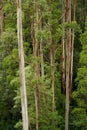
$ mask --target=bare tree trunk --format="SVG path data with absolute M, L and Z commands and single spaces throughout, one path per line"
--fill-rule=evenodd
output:
M 43 50 L 43 41 L 41 36 L 40 41 L 40 53 L 41 65 L 41 76 L 43 79 L 44 75 L 44 63 Z M 42 31 L 42 12 L 40 8 L 39 10 L 39 24 L 38 22 L 39 26 L 39 30 Z
M 35 62 L 34 63 L 34 77 L 36 81 L 34 88 L 34 92 L 35 102 L 36 116 L 36 130 L 39 130 L 39 86 L 38 79 L 40 75 L 39 72 L 39 67 L 37 59 L 38 59 L 38 42 L 37 38 L 38 28 L 38 13 L 36 9 L 36 3 L 34 6 L 34 8 L 36 12 L 35 11 L 35 16 L 32 17 L 34 17 L 32 22 L 31 29 L 31 36 L 32 40 L 33 54 Z M 35 1 L 33 2 L 35 3 Z
M 25 82 L 25 78 L 24 63 L 24 56 L 23 43 L 22 28 L 22 15 L 21 4 L 21 0 L 17 0 L 17 26 L 18 40 L 18 45 L 19 57 L 19 61 L 20 75 L 20 84 L 21 98 L 22 113 L 23 126 L 23 130 L 28 130 L 28 117 L 27 102 L 26 89 Z
M 51 75 L 51 81 L 52 95 L 52 112 L 54 115 L 55 109 L 55 94 L 54 81 L 55 83 L 54 78 L 55 66 L 54 65 L 55 61 L 54 54 L 54 49 L 53 45 L 52 38 L 51 25 L 49 25 L 49 30 L 50 34 L 49 38 L 50 50 L 50 61 Z M 53 117 L 52 122 L 53 130 L 55 130 L 55 124 L 54 119 Z
M 39 75 L 38 71 L 39 67 L 38 69 L 39 65 L 38 67 L 38 60 L 37 62 L 38 54 L 37 56 L 38 52 L 38 44 L 36 39 L 35 45 L 34 58 L 35 58 L 34 71 L 35 78 L 36 82 L 34 90 L 35 100 L 36 114 L 36 130 L 39 130 L 39 85 L 38 81 Z
M 39 67 L 37 59 L 38 58 L 37 53 L 38 49 L 37 51 L 38 47 L 38 43 L 36 41 L 35 44 L 35 49 L 34 56 L 35 60 L 34 69 L 35 79 L 36 81 L 34 93 L 35 97 L 35 101 L 36 113 L 36 130 L 39 130 L 39 85 L 38 81 L 39 75 L 39 71 L 38 73 L 39 68 L 37 67 Z
M 38 41 L 37 37 L 38 29 L 38 18 L 39 20 L 38 11 L 38 7 L 36 1 L 34 1 L 35 5 L 34 4 L 35 8 L 34 6 L 35 10 L 35 14 L 34 25 L 34 34 L 35 38 L 34 43 L 35 41 L 34 46 L 34 53 L 33 51 L 35 60 L 34 69 L 34 74 L 36 82 L 34 91 L 35 99 L 36 114 L 36 130 L 39 130 L 39 109 L 40 111 L 39 107 L 40 109 L 39 102 L 39 84 L 38 79 L 40 75 L 39 70 L 39 65 L 37 59 L 38 61 L 38 48 L 39 50 L 38 45 Z
M 3 7 L 3 0 L 0 0 L 0 33 L 1 35 L 4 30 L 4 20 Z
M 63 56 L 62 71 L 62 80 L 63 84 L 62 82 L 63 87 L 63 89 L 65 84 L 66 94 L 66 99 L 65 114 L 65 130 L 68 130 L 69 128 L 68 129 L 69 125 L 69 105 L 71 92 L 72 84 L 72 69 L 73 65 L 72 67 L 73 62 L 72 57 L 73 53 L 73 49 L 71 48 L 73 48 L 71 38 L 71 29 L 69 28 L 65 28 L 64 26 L 63 31 L 63 36 L 62 41 L 63 47 L 62 51 L 63 49 L 63 54 L 62 58 Z M 62 7 L 63 5 L 63 17 L 62 15 L 63 19 L 62 17 L 63 23 L 65 23 L 70 24 L 71 22 L 71 0 L 63 0 Z
M 34 18 L 31 23 L 31 33 L 32 45 L 33 51 L 33 55 L 34 57 L 35 45 L 35 38 L 34 25 Z
M 54 86 L 54 70 L 55 72 L 54 67 L 54 49 L 52 43 L 52 37 L 50 33 L 50 60 L 51 64 L 50 62 L 51 68 L 51 78 L 52 92 L 52 110 L 54 113 L 55 109 L 55 99 Z
M 61 91 L 62 93 L 65 94 L 66 86 L 65 86 L 65 81 L 67 80 L 65 79 L 66 78 L 66 75 L 65 72 L 66 72 L 65 63 L 66 62 L 66 59 L 65 59 L 65 28 L 63 27 L 63 36 L 62 36 L 62 69 L 61 69 L 61 80 L 62 80 L 62 83 L 61 83 Z M 62 22 L 64 24 L 65 23 L 65 1 L 64 0 L 62 1 Z M 64 25 L 63 26 L 64 26 Z
M 4 19 L 3 6 L 3 0 L 0 0 L 0 39 L 2 39 L 2 34 L 4 30 Z M 4 56 L 5 54 L 5 48 L 4 50 L 5 46 L 3 42 L 2 42 L 1 46 L 3 50 L 3 53 L 1 53 L 0 58 L 0 66 L 3 68 L 2 65 Z M 4 79 L 6 79 L 6 70 L 5 69 L 2 69 L 2 72 L 0 73 L 4 74 Z
M 40 45 L 40 51 L 41 63 L 41 75 L 43 79 L 44 76 L 44 64 L 43 51 L 43 43 L 41 38 Z
M 66 68 L 66 85 L 65 83 L 66 87 L 66 105 L 65 108 L 66 106 L 65 113 L 65 130 L 68 130 L 69 124 L 69 102 L 70 98 L 69 100 L 71 86 L 70 82 L 71 78 L 70 80 L 71 76 L 71 29 L 69 28 L 68 27 L 65 31 L 65 37 L 66 41 L 65 39 L 66 49 L 66 66 L 65 64 Z M 65 4 L 64 8 L 65 12 L 64 10 L 65 14 L 64 12 L 65 22 L 69 24 L 71 23 L 71 0 L 64 0 L 64 3 L 62 4 Z
M 68 130 L 68 126 L 69 114 L 69 97 L 70 85 L 69 87 L 70 79 L 69 81 L 70 75 L 69 76 L 70 72 L 69 74 L 70 71 L 70 67 L 69 69 L 70 64 L 69 59 L 70 61 L 69 57 L 70 59 L 69 54 L 69 43 L 67 43 L 66 46 L 66 104 L 65 117 L 65 130 Z M 67 31 L 67 35 L 69 34 Z M 69 40 L 68 37 L 67 38 L 67 40 Z M 68 42 L 69 42 L 70 41 L 68 41 Z
M 72 41 L 71 54 L 71 92 L 72 90 L 72 86 L 73 74 L 73 57 L 74 45 L 74 29 L 72 29 Z M 73 21 L 75 21 L 75 17 L 76 7 L 76 0 L 73 0 Z
M 35 97 L 35 101 L 36 113 L 36 130 L 39 130 L 39 95 L 38 82 L 37 83 L 35 86 L 35 90 L 34 93 Z

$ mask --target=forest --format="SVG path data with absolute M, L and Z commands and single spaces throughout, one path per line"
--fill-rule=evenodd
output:
M 87 0 L 0 0 L 0 130 L 87 130 Z

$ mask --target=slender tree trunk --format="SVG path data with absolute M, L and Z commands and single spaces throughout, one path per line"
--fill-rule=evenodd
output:
M 34 47 L 34 57 L 35 61 L 34 68 L 34 74 L 36 82 L 34 91 L 35 99 L 36 114 L 36 130 L 39 130 L 39 109 L 40 111 L 39 107 L 40 109 L 39 102 L 39 84 L 38 79 L 40 75 L 39 70 L 39 65 L 37 59 L 38 61 L 38 41 L 37 37 L 38 29 L 38 18 L 39 20 L 38 11 L 38 7 L 36 1 L 34 1 L 35 5 L 34 4 L 35 8 L 35 13 L 34 26 L 34 34 L 35 38 L 34 42 L 35 40 Z
M 72 29 L 72 41 L 71 54 L 71 92 L 72 90 L 72 86 L 73 74 L 73 58 L 74 46 L 74 29 Z M 75 17 L 76 7 L 76 0 L 73 0 L 73 21 L 75 21 Z
M 39 130 L 39 95 L 38 82 L 37 83 L 35 86 L 35 90 L 34 93 L 35 97 L 35 101 L 36 113 L 36 130 Z
M 4 20 L 3 7 L 3 0 L 0 0 L 0 33 L 1 35 L 4 30 Z
M 50 34 L 49 38 L 50 50 L 50 61 L 51 75 L 51 81 L 52 95 L 52 112 L 54 115 L 55 109 L 55 94 L 54 81 L 55 83 L 54 78 L 55 66 L 54 65 L 55 61 L 53 60 L 55 60 L 54 55 L 54 49 L 53 45 L 52 38 L 51 25 L 49 25 L 49 30 Z M 55 124 L 54 119 L 53 117 L 52 122 L 53 130 L 55 130 Z
M 66 72 L 66 68 L 65 68 L 65 61 L 67 60 L 65 59 L 65 28 L 63 27 L 63 36 L 62 36 L 62 69 L 61 69 L 61 79 L 62 79 L 62 84 L 61 84 L 62 86 L 61 87 L 62 87 L 61 91 L 63 94 L 65 94 L 66 86 L 65 86 L 65 80 L 67 80 L 65 79 L 66 78 L 66 75 L 65 72 Z M 62 1 L 62 22 L 64 24 L 65 23 L 65 1 L 64 0 Z M 64 25 L 63 26 L 64 26 Z
M 66 70 L 65 68 L 66 72 L 66 76 L 65 74 L 66 80 L 66 84 L 65 82 L 66 90 L 66 105 L 65 108 L 66 106 L 65 113 L 65 130 L 66 130 L 70 129 L 68 128 L 69 126 L 69 122 L 68 124 L 69 120 L 69 104 L 70 98 L 69 100 L 71 86 L 70 82 L 71 78 L 70 80 L 71 76 L 71 29 L 70 28 L 66 28 L 65 33 L 65 40 L 66 48 L 65 46 L 66 52 L 65 50 L 66 56 L 65 60 L 66 64 L 65 62 L 66 66 L 65 64 Z M 64 14 L 65 20 L 64 21 L 69 24 L 71 23 L 71 0 L 65 0 L 63 1 L 64 7 Z
M 0 39 L 2 39 L 2 34 L 4 30 L 4 19 L 3 6 L 3 0 L 0 0 Z M 1 46 L 3 50 L 3 53 L 1 53 L 0 60 L 0 65 L 2 68 L 2 72 L 1 72 L 4 77 L 5 80 L 6 78 L 6 71 L 7 70 L 3 69 L 2 65 L 4 56 L 5 54 L 5 49 L 4 51 L 5 46 L 3 42 L 2 42 Z
M 31 22 L 31 33 L 32 45 L 33 51 L 33 55 L 34 57 L 35 47 L 35 38 L 34 25 L 34 18 Z
M 24 56 L 23 43 L 22 28 L 22 15 L 21 4 L 21 0 L 17 0 L 17 26 L 18 40 L 18 45 L 19 57 L 19 61 L 20 75 L 20 84 L 21 98 L 22 113 L 23 126 L 23 130 L 28 130 L 28 117 L 27 102 L 26 89 L 25 82 L 25 78 L 24 63 Z
M 69 42 L 66 46 L 66 104 L 65 117 L 65 130 L 68 130 L 68 126 L 69 114 L 69 93 L 70 89 L 69 82 L 69 69 L 70 71 L 69 66 Z M 67 36 L 69 34 L 67 31 Z M 68 38 L 67 40 L 69 40 Z
M 44 63 L 43 50 L 43 40 L 41 36 L 40 41 L 40 53 L 41 65 L 41 76 L 43 79 L 44 75 Z M 42 31 L 42 11 L 43 10 L 39 9 L 39 24 L 38 22 L 39 27 L 39 31 Z
M 40 75 L 39 74 L 39 67 L 37 59 L 38 59 L 38 41 L 36 36 L 38 31 L 38 22 L 37 24 L 38 18 L 38 12 L 36 12 L 35 15 L 35 16 L 32 22 L 31 27 L 31 36 L 32 40 L 33 54 L 35 62 L 34 63 L 34 77 L 36 81 L 34 88 L 34 92 L 35 102 L 36 116 L 36 130 L 39 130 L 39 86 L 38 79 Z M 34 6 L 35 12 L 36 10 L 36 5 L 34 5 Z
M 52 110 L 54 113 L 55 109 L 55 99 L 54 86 L 54 70 L 55 72 L 54 67 L 54 49 L 52 43 L 52 37 L 50 33 L 50 60 L 51 64 L 50 62 L 51 70 L 51 78 L 52 92 Z
M 66 106 L 65 113 L 65 130 L 68 130 L 69 128 L 69 105 L 71 92 L 72 84 L 72 78 L 73 62 L 73 58 L 72 60 L 73 56 L 73 44 L 71 38 L 71 29 L 69 28 L 65 28 L 67 29 L 63 29 L 63 36 L 62 40 L 63 48 L 63 54 L 62 58 L 63 56 L 62 67 L 62 81 L 63 83 L 62 84 L 64 89 L 64 85 L 65 83 L 66 93 L 66 104 L 65 108 Z M 70 24 L 71 22 L 71 0 L 63 0 L 63 6 L 62 4 L 63 8 L 63 23 L 65 23 Z M 73 34 L 73 38 L 74 40 L 74 36 Z
M 34 69 L 35 79 L 36 81 L 34 93 L 35 97 L 35 101 L 36 113 L 36 130 L 39 130 L 39 85 L 38 81 L 39 75 L 38 70 L 39 70 L 38 66 L 39 67 L 37 59 L 38 58 L 37 53 L 38 49 L 37 51 L 38 47 L 37 48 L 38 45 L 37 44 L 39 43 L 35 42 L 35 49 L 34 56 L 35 60 Z
M 41 75 L 43 79 L 44 76 L 44 64 L 43 51 L 43 43 L 41 38 L 40 45 L 40 51 L 41 63 Z

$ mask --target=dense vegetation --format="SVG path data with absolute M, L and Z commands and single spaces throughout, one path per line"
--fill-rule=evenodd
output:
M 73 3 L 71 7 L 72 13 L 72 23 L 70 24 L 66 23 L 62 24 L 62 0 L 22 0 L 22 7 L 23 41 L 24 50 L 25 66 L 25 74 L 27 94 L 29 123 L 30 130 L 35 130 L 36 126 L 36 121 L 35 94 L 34 96 L 35 89 L 35 85 L 38 84 L 39 116 L 39 130 L 65 130 L 65 109 L 66 95 L 62 87 L 61 71 L 62 61 L 62 45 L 63 27 L 67 29 L 67 28 L 74 29 L 74 51 L 73 72 L 72 91 L 70 97 L 69 125 L 69 130 L 87 130 L 87 17 L 87 0 L 77 0 L 76 5 L 76 9 L 75 16 L 76 21 L 73 21 Z M 20 93 L 19 70 L 18 46 L 17 35 L 17 6 L 15 0 L 0 0 L 0 130 L 22 130 L 21 101 Z M 36 58 L 34 53 L 35 49 L 35 44 L 34 46 L 35 40 L 38 44 L 38 48 L 36 46 L 37 52 Z M 35 70 L 35 65 L 37 66 L 36 71 Z M 35 73 L 38 75 L 35 78 Z M 54 87 L 54 94 L 53 91 L 53 85 Z M 36 15 L 38 11 L 38 16 Z M 52 98 L 55 97 L 55 99 Z

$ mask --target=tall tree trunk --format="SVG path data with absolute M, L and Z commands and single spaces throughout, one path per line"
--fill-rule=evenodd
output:
M 67 60 L 65 59 L 65 28 L 63 27 L 63 36 L 62 36 L 62 67 L 61 67 L 61 80 L 63 81 L 61 82 L 61 91 L 63 94 L 65 94 L 66 86 L 65 86 L 65 80 L 67 80 L 65 79 L 66 78 L 66 75 L 65 72 L 66 72 L 66 68 L 65 68 L 65 61 Z M 62 1 L 62 22 L 64 24 L 65 23 L 65 1 L 64 0 Z M 64 25 L 63 26 L 64 26 Z
M 0 33 L 1 35 L 4 30 L 4 20 L 3 7 L 3 0 L 0 0 Z
M 69 103 L 70 99 L 69 96 L 70 98 L 71 83 L 71 30 L 70 28 L 66 28 L 64 29 L 63 27 L 63 39 L 62 37 L 63 50 L 62 55 L 63 53 L 62 58 L 63 56 L 62 67 L 62 80 L 63 84 L 62 82 L 63 88 L 67 89 L 66 90 L 66 104 L 65 108 L 66 106 L 65 111 L 65 130 L 69 130 L 68 129 L 69 122 L 68 124 L 69 118 Z M 70 24 L 71 22 L 71 0 L 63 0 L 62 7 L 63 5 L 63 13 L 62 17 L 63 17 L 62 19 L 64 24 L 65 23 Z
M 22 113 L 23 126 L 23 130 L 28 130 L 28 117 L 27 102 L 26 89 L 25 82 L 25 78 L 24 63 L 24 56 L 23 43 L 22 28 L 22 15 L 21 4 L 21 0 L 17 0 L 17 26 L 18 40 L 18 45 L 19 57 L 19 61 L 20 75 L 20 84 L 21 98 Z
M 71 73 L 70 72 L 71 68 L 70 70 L 71 64 L 71 29 L 69 28 L 70 29 L 66 29 L 65 36 L 66 34 L 66 104 L 65 119 L 65 130 L 68 130 L 69 125 L 68 121 L 69 123 L 69 99 L 71 86 L 70 85 L 70 75 Z M 65 6 L 66 4 L 65 9 L 66 9 L 65 16 L 65 23 L 66 21 L 69 25 L 71 22 L 71 0 L 66 0 L 66 2 Z
M 34 25 L 34 19 L 32 19 L 31 24 L 31 33 L 32 45 L 33 51 L 33 55 L 34 57 L 35 45 L 35 38 Z M 34 16 L 33 15 L 33 17 L 34 17 Z
M 0 0 L 0 37 L 2 40 L 2 34 L 4 30 L 4 19 L 3 6 L 3 0 Z M 1 53 L 0 60 L 0 65 L 2 68 L 2 73 L 4 77 L 5 80 L 6 78 L 6 72 L 5 68 L 3 69 L 2 65 L 4 56 L 5 54 L 5 48 L 4 50 L 5 46 L 3 42 L 2 42 L 1 46 L 3 50 L 3 53 Z
M 39 72 L 39 67 L 37 59 L 38 59 L 38 42 L 37 38 L 38 28 L 38 22 L 37 24 L 38 18 L 38 12 L 35 12 L 35 16 L 32 17 L 34 17 L 31 25 L 31 35 L 32 41 L 33 53 L 34 61 L 35 59 L 34 66 L 34 77 L 36 81 L 34 88 L 34 92 L 35 102 L 36 116 L 36 130 L 39 130 L 39 86 L 38 79 L 40 75 Z M 36 11 L 36 3 L 34 6 L 34 10 Z M 35 1 L 34 2 L 35 4 Z
M 41 38 L 40 45 L 40 52 L 41 64 L 41 75 L 43 79 L 44 76 L 44 64 L 43 51 L 43 43 Z
M 41 65 L 41 76 L 43 79 L 44 75 L 44 63 L 43 50 L 43 40 L 41 35 L 40 42 L 40 53 Z M 38 23 L 39 21 L 38 25 L 40 33 L 42 30 L 42 11 L 40 7 L 39 10 L 39 14 L 38 12 L 39 16 L 39 20 Z
M 36 113 L 36 130 L 39 130 L 39 94 L 38 81 L 35 86 L 34 94 L 35 96 L 35 101 Z
M 51 75 L 51 81 L 52 95 L 52 113 L 54 116 L 55 108 L 55 94 L 54 81 L 55 83 L 54 78 L 55 66 L 54 65 L 55 61 L 53 60 L 55 60 L 54 55 L 54 48 L 52 40 L 52 34 L 51 29 L 51 25 L 49 25 L 49 30 L 50 34 L 49 37 L 50 51 L 50 61 Z M 53 130 L 55 130 L 55 124 L 54 119 L 53 117 L 52 122 Z
M 74 29 L 72 29 L 72 40 L 71 53 L 71 92 L 72 90 L 72 86 L 73 74 L 73 58 L 74 46 L 74 36 L 75 38 L 74 33 Z M 75 17 L 76 9 L 76 0 L 73 0 L 73 21 L 75 21 Z
M 38 18 L 39 20 L 38 11 L 38 6 L 36 2 L 37 1 L 34 1 L 35 5 L 34 4 L 35 12 L 34 26 L 34 34 L 35 38 L 34 43 L 35 41 L 34 46 L 34 53 L 33 51 L 35 61 L 34 68 L 34 74 L 36 82 L 34 91 L 35 99 L 36 114 L 36 130 L 39 130 L 39 109 L 40 111 L 39 107 L 40 109 L 39 102 L 39 84 L 38 79 L 40 75 L 39 70 L 39 65 L 37 59 L 38 61 L 38 48 L 39 50 L 38 43 L 37 35 L 38 31 Z

